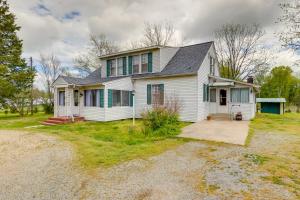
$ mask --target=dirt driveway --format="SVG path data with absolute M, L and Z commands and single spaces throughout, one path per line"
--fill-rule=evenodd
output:
M 288 144 L 300 142 L 299 136 L 266 133 L 257 133 L 254 137 L 250 147 L 202 142 L 189 142 L 175 149 L 145 160 L 134 160 L 106 169 L 98 169 L 92 172 L 86 172 L 77 165 L 71 146 L 52 137 L 38 134 L 29 134 L 11 131 L 0 131 L 0 199 L 80 199 L 185 199 L 296 199 L 296 192 L 281 184 L 275 184 L 271 181 L 263 178 L 271 175 L 266 172 L 259 170 L 258 164 L 253 161 L 253 155 L 264 153 L 278 154 L 280 148 Z M 292 152 L 287 155 L 281 155 L 289 159 L 294 159 Z

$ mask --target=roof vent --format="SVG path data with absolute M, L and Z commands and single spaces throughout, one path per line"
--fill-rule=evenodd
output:
M 253 76 L 248 76 L 247 81 L 247 83 L 253 84 L 254 81 Z

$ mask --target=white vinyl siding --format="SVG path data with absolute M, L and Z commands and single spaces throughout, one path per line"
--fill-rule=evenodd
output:
M 152 79 L 147 79 L 135 80 L 134 85 L 135 90 L 136 116 L 140 117 L 141 113 L 146 110 L 151 108 L 153 106 L 147 104 L 147 85 L 149 84 L 153 85 L 158 84 L 164 84 L 164 90 L 165 102 L 169 97 L 171 98 L 175 96 L 179 101 L 180 106 L 180 110 L 179 112 L 180 116 L 180 120 L 185 121 L 196 122 L 197 120 L 197 76 L 185 76 L 183 77 L 162 78 Z

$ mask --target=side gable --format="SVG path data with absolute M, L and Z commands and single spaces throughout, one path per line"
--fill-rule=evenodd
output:
M 52 87 L 58 86 L 62 85 L 60 86 L 64 86 L 68 85 L 68 82 L 62 77 L 64 76 L 60 76 L 52 83 Z

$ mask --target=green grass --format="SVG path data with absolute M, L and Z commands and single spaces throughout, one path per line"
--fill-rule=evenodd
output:
M 40 114 L 35 115 L 21 118 L 21 117 L 13 115 L 9 115 L 5 117 L 0 116 L 0 129 L 10 129 L 23 130 L 53 135 L 71 143 L 74 146 L 78 156 L 78 159 L 85 168 L 107 167 L 126 161 L 139 158 L 144 159 L 150 156 L 158 154 L 184 143 L 188 139 L 181 139 L 173 137 L 148 137 L 143 135 L 140 130 L 142 123 L 139 119 L 136 122 L 136 127 L 132 129 L 132 120 L 125 120 L 110 122 L 82 122 L 71 124 L 52 126 L 47 126 L 23 129 L 26 127 L 37 125 L 42 121 L 49 117 L 48 115 Z M 181 123 L 181 128 L 189 123 Z

